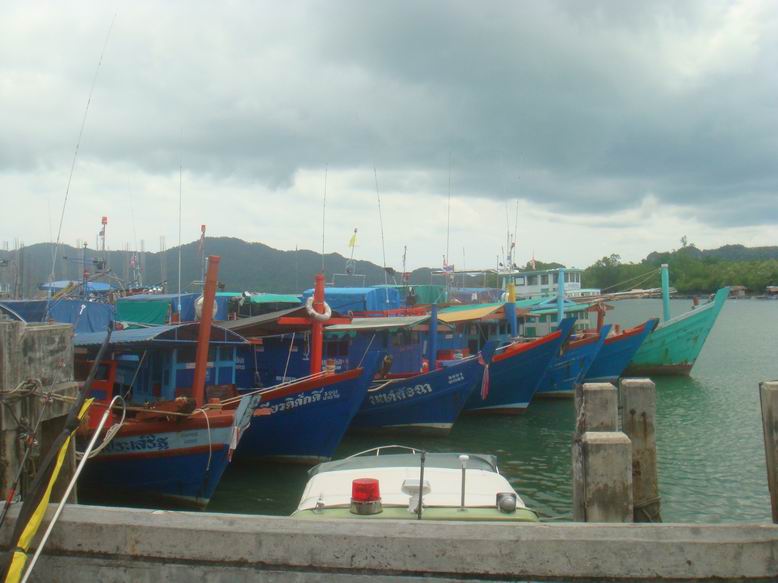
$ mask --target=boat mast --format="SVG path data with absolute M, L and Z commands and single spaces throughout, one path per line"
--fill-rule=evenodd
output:
M 192 393 L 197 407 L 202 407 L 205 402 L 206 393 L 205 388 L 207 372 L 209 346 L 215 298 L 220 260 L 220 256 L 209 256 L 207 271 L 203 292 L 203 301 L 198 336 Z

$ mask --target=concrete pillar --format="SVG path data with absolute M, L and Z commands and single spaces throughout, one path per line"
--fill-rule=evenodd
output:
M 574 520 L 584 522 L 599 522 L 628 523 L 633 521 L 632 485 L 632 461 L 630 441 L 623 432 L 585 432 L 574 448 L 580 451 L 574 458 L 573 474 L 574 478 Z
M 771 501 L 773 523 L 778 523 L 778 381 L 761 382 L 759 387 L 767 471 L 768 483 Z
M 576 424 L 572 450 L 574 520 L 589 522 L 632 522 L 631 450 L 628 437 L 618 431 L 618 392 L 611 383 L 586 383 L 576 388 Z
M 618 431 L 618 395 L 614 386 L 609 383 L 586 383 L 576 387 L 575 397 L 576 415 L 576 422 L 575 434 L 578 438 L 587 431 Z
M 656 385 L 648 378 L 641 379 L 623 379 L 620 384 L 620 394 L 622 406 L 622 429 L 631 441 L 632 449 L 632 474 L 634 517 L 634 522 L 661 522 L 657 466 L 655 423 L 656 413 Z

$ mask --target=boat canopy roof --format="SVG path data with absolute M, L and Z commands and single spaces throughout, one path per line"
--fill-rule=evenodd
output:
M 187 323 L 185 324 L 147 327 L 113 331 L 110 341 L 110 346 L 128 345 L 132 344 L 166 346 L 196 344 L 200 326 L 196 323 Z M 243 337 L 236 333 L 217 325 L 211 325 L 210 344 L 221 345 L 239 345 L 248 343 Z M 96 347 L 102 345 L 108 332 L 102 332 L 79 333 L 74 336 L 74 346 L 79 347 Z
M 378 317 L 355 318 L 348 324 L 339 324 L 330 326 L 326 328 L 326 332 L 355 332 L 367 330 L 389 330 L 407 328 L 413 327 L 426 322 L 431 318 L 428 314 L 423 316 L 412 316 Z
M 321 463 L 307 471 L 310 477 L 327 472 L 359 469 L 378 468 L 405 467 L 415 468 L 420 466 L 421 453 L 413 453 L 370 455 L 355 456 L 339 460 Z M 441 453 L 426 453 L 425 468 L 436 468 L 461 470 L 461 463 L 458 458 L 462 453 L 445 452 Z M 467 469 L 489 471 L 498 473 L 497 460 L 495 456 L 487 454 L 468 454 Z
M 439 311 L 438 319 L 446 323 L 455 323 L 482 319 L 493 315 L 504 308 L 502 303 L 491 303 L 489 304 L 467 305 L 449 307 Z

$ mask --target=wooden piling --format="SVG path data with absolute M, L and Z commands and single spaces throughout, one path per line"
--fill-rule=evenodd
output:
M 661 522 L 661 503 L 659 494 L 657 464 L 655 423 L 656 415 L 656 385 L 648 378 L 637 378 L 635 379 L 623 379 L 620 384 L 620 399 L 622 406 L 622 429 L 631 441 L 632 451 L 632 478 L 634 513 L 634 522 Z
M 778 381 L 761 382 L 759 387 L 766 461 L 769 492 L 770 493 L 773 523 L 778 523 Z

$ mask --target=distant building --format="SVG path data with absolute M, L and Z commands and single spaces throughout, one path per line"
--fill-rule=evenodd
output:
M 557 293 L 560 268 L 546 270 L 530 271 L 519 271 L 500 274 L 502 279 L 502 288 L 506 288 L 507 283 L 512 282 L 516 285 L 516 294 L 518 298 L 526 298 L 553 295 Z M 564 290 L 567 297 L 596 296 L 600 294 L 600 289 L 589 289 L 581 287 L 581 282 L 583 270 L 575 268 L 564 268 Z
M 766 289 L 766 294 L 767 296 L 771 296 L 778 297 L 778 286 L 767 286 Z
M 742 298 L 746 297 L 747 289 L 745 286 L 739 285 L 730 286 L 730 293 L 729 297 L 733 299 Z

